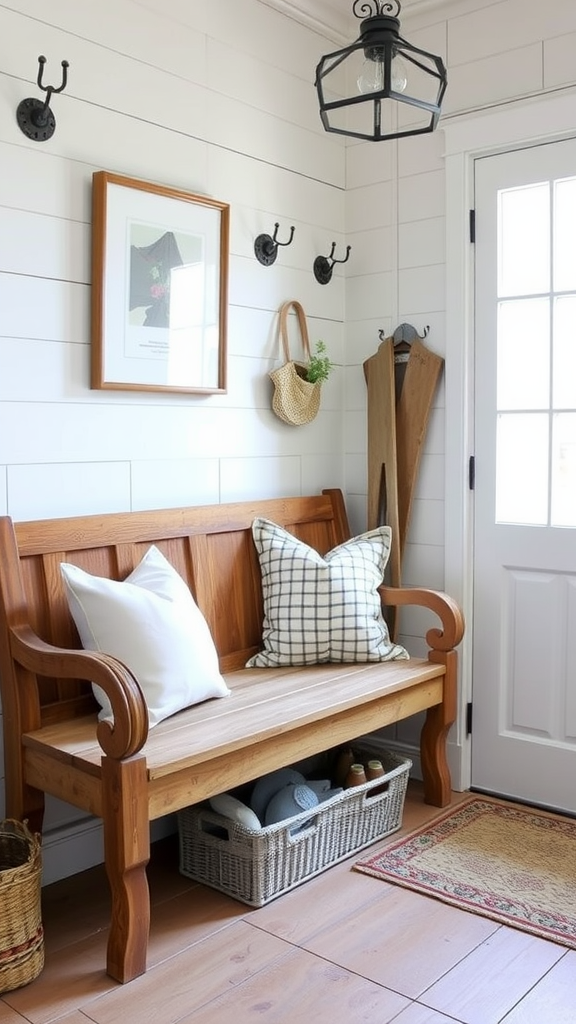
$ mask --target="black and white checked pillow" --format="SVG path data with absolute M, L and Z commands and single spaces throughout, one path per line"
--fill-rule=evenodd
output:
M 281 527 L 262 517 L 253 521 L 252 531 L 260 562 L 264 603 L 263 650 L 248 660 L 247 667 L 295 666 L 331 662 L 360 663 L 409 658 L 404 648 L 391 642 L 386 624 L 382 616 L 378 587 L 382 584 L 390 547 L 390 527 L 382 527 L 358 536 L 336 547 L 324 557 Z

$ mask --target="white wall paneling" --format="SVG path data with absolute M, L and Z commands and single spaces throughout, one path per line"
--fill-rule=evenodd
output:
M 574 80 L 574 54 L 576 50 L 576 32 L 571 32 L 545 41 L 543 49 L 544 69 L 544 89 L 549 90 L 559 87 L 572 85 Z
M 15 520 L 23 520 L 99 513 L 128 511 L 131 506 L 130 479 L 130 466 L 128 462 L 83 461 L 66 463 L 44 463 L 21 465 L 13 465 L 8 468 L 7 483 L 10 513 Z
M 214 504 L 220 502 L 220 460 L 216 458 L 204 458 L 176 459 L 164 457 L 160 459 L 131 460 L 131 507 L 135 510 L 144 510 L 152 508 L 171 508 L 199 504 Z

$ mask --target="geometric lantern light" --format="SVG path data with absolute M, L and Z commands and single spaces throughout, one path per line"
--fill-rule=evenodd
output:
M 362 2 L 355 0 L 352 11 L 357 18 L 362 18 L 359 38 L 353 43 L 322 58 L 316 68 L 316 86 L 320 107 L 320 116 L 326 131 L 366 140 L 379 141 L 432 132 L 436 128 L 447 83 L 446 69 L 441 58 L 416 47 L 401 37 L 399 15 L 401 8 L 399 0 Z M 415 108 L 418 123 L 403 115 L 415 113 L 409 108 Z

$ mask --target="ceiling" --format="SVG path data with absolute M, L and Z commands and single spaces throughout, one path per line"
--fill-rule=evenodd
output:
M 266 5 L 321 33 L 339 43 L 350 41 L 358 36 L 358 20 L 352 13 L 353 0 L 260 0 Z M 446 0 L 401 0 L 402 14 L 417 13 L 437 7 Z

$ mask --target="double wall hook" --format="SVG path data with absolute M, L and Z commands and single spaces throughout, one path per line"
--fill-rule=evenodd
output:
M 328 257 L 320 256 L 316 257 L 313 268 L 315 277 L 318 283 L 325 285 L 329 283 L 332 276 L 333 266 L 337 263 L 346 263 L 350 255 L 351 247 L 349 244 L 346 249 L 346 256 L 342 259 L 334 259 L 334 253 L 337 244 L 333 241 L 331 250 Z
M 278 221 L 275 225 L 274 235 L 264 234 L 260 234 L 256 239 L 254 245 L 254 249 L 256 257 L 261 264 L 265 266 L 270 266 L 275 262 L 278 252 L 278 246 L 289 246 L 293 239 L 295 229 L 292 225 L 289 239 L 285 242 L 281 242 L 277 240 L 277 234 L 279 227 Z
M 400 364 L 407 363 L 409 358 L 412 343 L 416 340 L 423 341 L 427 336 L 430 330 L 430 326 L 425 326 L 421 335 L 412 324 L 405 323 L 401 323 L 394 331 L 392 335 L 394 354 L 394 364 Z M 385 330 L 381 329 L 379 332 L 379 338 L 384 342 L 388 336 Z
M 426 338 L 430 330 L 429 324 L 423 328 L 423 334 L 419 334 L 414 326 L 404 322 L 395 329 L 392 336 L 395 347 L 401 344 L 408 346 L 416 339 L 423 340 Z M 384 341 L 387 335 L 384 329 L 379 330 L 379 338 Z
M 29 138 L 35 141 L 45 141 L 53 135 L 56 125 L 55 118 L 50 108 L 50 101 L 53 94 L 62 92 L 65 88 L 67 83 L 68 61 L 63 60 L 61 64 L 62 68 L 62 81 L 59 87 L 42 85 L 43 74 L 46 57 L 41 55 L 38 59 L 39 65 L 37 84 L 40 89 L 46 93 L 46 99 L 27 98 L 19 103 L 17 110 L 17 122 L 23 133 Z

